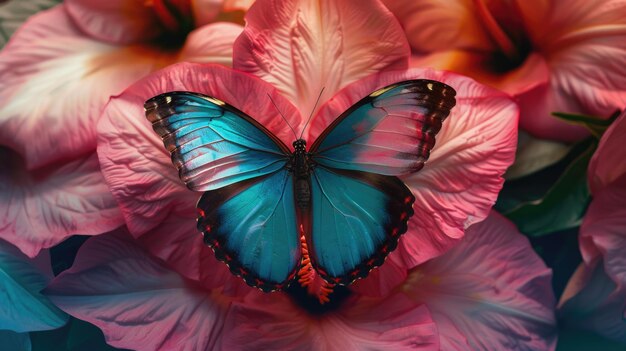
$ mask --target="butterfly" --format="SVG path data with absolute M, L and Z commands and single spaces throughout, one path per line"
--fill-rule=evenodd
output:
M 197 226 L 218 259 L 226 263 L 232 273 L 243 278 L 247 284 L 267 292 L 286 288 L 295 278 L 302 265 L 310 263 L 318 274 L 329 284 L 348 285 L 360 278 L 366 277 L 373 268 L 382 265 L 388 254 L 396 248 L 400 237 L 406 231 L 415 198 L 409 189 L 398 177 L 419 171 L 427 160 L 443 122 L 455 104 L 455 90 L 446 84 L 431 80 L 407 80 L 386 86 L 364 97 L 339 116 L 307 147 L 307 141 L 294 134 L 293 151 L 255 119 L 229 104 L 214 97 L 183 91 L 168 92 L 149 99 L 144 106 L 146 115 L 156 133 L 161 136 L 181 179 L 191 190 L 204 192 L 197 204 Z

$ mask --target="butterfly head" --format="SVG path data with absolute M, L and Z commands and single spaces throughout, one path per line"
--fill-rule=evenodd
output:
M 303 139 L 297 139 L 297 140 L 292 143 L 294 144 L 292 144 L 296 152 L 297 151 L 306 151 L 306 141 Z

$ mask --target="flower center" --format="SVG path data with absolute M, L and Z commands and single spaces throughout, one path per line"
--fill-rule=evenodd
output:
M 491 38 L 498 48 L 492 55 L 490 59 L 489 65 L 496 73 L 504 73 L 513 70 L 522 65 L 525 60 L 530 53 L 532 48 L 528 35 L 524 31 L 523 25 L 513 3 L 505 1 L 474 0 L 480 18 Z
M 163 28 L 163 34 L 156 40 L 159 46 L 164 49 L 178 49 L 183 45 L 187 36 L 195 27 L 191 4 L 190 0 L 146 0 L 145 5 L 151 8 L 156 17 L 158 18 Z
M 351 291 L 345 286 L 335 286 L 332 292 L 327 296 L 328 300 L 327 302 L 321 302 L 318 296 L 310 294 L 307 288 L 302 286 L 294 281 L 285 291 L 296 304 L 312 316 L 320 316 L 327 313 L 335 311 L 340 308 L 345 300 L 352 295 Z

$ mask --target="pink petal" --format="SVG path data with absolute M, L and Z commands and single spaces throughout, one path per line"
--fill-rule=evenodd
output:
M 92 0 L 66 0 L 64 4 L 68 14 L 76 24 L 83 32 L 96 39 L 115 44 L 125 44 L 141 42 L 146 42 L 155 38 L 162 33 L 163 27 L 160 23 L 158 18 L 145 0 L 110 0 L 106 1 Z
M 152 68 L 152 62 L 144 62 L 137 65 L 131 63 L 140 54 L 133 49 L 127 50 L 93 41 L 84 36 L 75 27 L 65 13 L 62 5 L 34 16 L 16 34 L 0 54 L 0 100 L 5 102 L 0 109 L 0 140 L 24 156 L 29 170 L 57 160 L 73 158 L 95 150 L 95 122 L 110 94 L 118 92 L 134 80 L 148 73 Z
M 233 67 L 253 74 L 274 85 L 294 104 L 304 117 L 314 113 L 313 107 L 323 87 L 320 104 L 329 99 L 341 88 L 356 80 L 381 71 L 407 68 L 409 48 L 401 28 L 391 13 L 379 2 L 371 0 L 357 2 L 324 0 L 319 2 L 297 1 L 259 0 L 250 9 L 246 17 L 247 25 L 243 33 L 235 43 Z M 302 130 L 305 121 L 301 120 L 293 126 L 298 131 Z
M 496 199 L 503 182 L 502 175 L 513 161 L 517 136 L 517 109 L 514 103 L 503 94 L 481 85 L 470 79 L 453 74 L 421 69 L 414 69 L 407 71 L 397 71 L 374 75 L 350 85 L 341 91 L 322 107 L 312 121 L 307 140 L 313 140 L 339 115 L 364 96 L 391 83 L 409 79 L 432 79 L 444 82 L 457 90 L 457 104 L 444 122 L 429 160 L 422 170 L 403 179 L 417 197 L 414 206 L 415 215 L 410 219 L 409 230 L 400 242 L 399 248 L 409 268 L 443 253 L 462 237 L 466 227 L 485 218 Z
M 225 323 L 222 347 L 227 350 L 238 349 L 242 347 L 253 350 L 335 350 L 339 351 L 376 350 L 439 350 L 437 331 L 426 308 L 415 304 L 402 295 L 396 294 L 383 300 L 360 297 L 354 297 L 343 302 L 339 310 L 330 312 L 317 316 L 308 314 L 296 305 L 283 294 L 264 294 L 257 293 L 242 303 L 234 303 Z
M 593 193 L 601 190 L 626 173 L 626 150 L 624 147 L 624 141 L 626 138 L 626 110 L 616 119 L 603 135 L 597 149 L 589 163 L 588 176 L 588 182 Z
M 224 11 L 228 11 L 243 10 L 245 11 L 248 10 L 255 0 L 224 0 L 223 5 Z
M 191 0 L 191 3 L 194 20 L 194 24 L 197 28 L 205 25 L 211 23 L 215 22 L 221 11 L 224 1 L 225 0 Z
M 626 287 L 626 242 L 626 173 L 609 186 L 593 194 L 593 199 L 587 211 L 580 230 L 580 238 L 581 251 L 585 261 L 589 266 L 599 255 L 603 258 L 606 271 L 617 283 Z
M 395 288 L 400 285 L 406 280 L 407 272 L 406 266 L 402 260 L 400 253 L 396 251 L 389 255 L 382 266 L 372 270 L 368 276 L 364 279 L 358 280 L 350 287 L 351 290 L 363 295 L 369 296 L 380 297 L 386 296 Z
M 241 33 L 243 28 L 239 25 L 228 23 L 216 23 L 203 26 L 193 31 L 188 35 L 187 40 L 180 54 L 180 61 L 196 62 L 217 63 L 230 66 L 232 59 L 232 50 L 234 41 Z
M 418 53 L 425 53 L 455 49 L 468 49 L 474 51 L 491 51 L 495 49 L 495 45 L 482 23 L 476 20 L 477 16 L 475 2 L 463 0 L 447 1 L 443 2 L 430 0 L 424 1 L 400 0 L 383 0 L 385 4 L 398 19 L 402 25 L 412 48 Z
M 522 109 L 520 120 L 521 127 L 540 137 L 551 138 L 568 141 L 580 139 L 586 135 L 580 127 L 576 130 L 548 115 L 553 111 L 590 114 L 602 119 L 607 118 L 618 109 L 623 109 L 626 104 L 626 40 L 626 18 L 620 14 L 626 12 L 626 3 L 619 0 L 606 1 L 594 0 L 593 1 L 555 2 L 537 4 L 523 1 L 517 1 L 530 36 L 535 46 L 548 59 L 551 72 L 550 85 L 542 91 L 524 100 L 531 104 L 529 109 Z
M 0 49 L 2 48 L 17 29 L 24 22 L 31 16 L 38 12 L 56 5 L 61 1 L 55 0 L 31 0 L 27 1 L 19 0 L 5 0 L 0 2 Z
M 239 295 L 251 289 L 241 279 L 233 276 L 226 265 L 216 259 L 212 250 L 203 242 L 203 238 L 196 226 L 196 209 L 187 212 L 179 211 L 173 212 L 156 227 L 138 237 L 138 241 L 142 247 L 155 256 L 161 259 L 170 267 L 185 277 L 199 282 L 206 289 L 223 288 L 229 291 L 226 295 Z
M 92 323 L 101 328 L 108 343 L 114 347 L 147 350 L 180 350 L 184 349 L 205 350 L 212 349 L 218 341 L 228 302 L 217 294 L 199 289 L 152 259 L 121 231 L 114 234 L 90 239 L 80 250 L 73 266 L 55 278 L 45 291 L 54 303 L 69 314 Z
M 469 228 L 465 237 L 457 246 L 443 255 L 415 268 L 410 274 L 404 290 L 414 301 L 424 303 L 432 313 L 440 333 L 443 350 L 553 350 L 556 342 L 556 323 L 553 311 L 554 301 L 551 285 L 551 272 L 531 248 L 527 239 L 518 233 L 514 225 L 493 211 L 486 220 Z
M 73 234 L 94 235 L 109 231 L 123 224 L 123 219 L 116 202 L 111 195 L 100 172 L 98 160 L 94 154 L 63 164 L 49 167 L 35 171 L 27 171 L 18 156 L 6 149 L 0 148 L 0 163 L 6 166 L 0 170 L 0 237 L 16 245 L 27 255 L 33 257 L 43 248 L 51 247 Z

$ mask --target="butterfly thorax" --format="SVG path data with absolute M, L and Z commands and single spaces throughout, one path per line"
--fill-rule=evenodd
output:
M 306 149 L 306 141 L 302 139 L 297 139 L 293 144 L 295 150 L 292 155 L 289 167 L 290 172 L 292 172 L 294 177 L 294 190 L 296 203 L 299 209 L 309 209 L 311 196 L 310 185 L 310 175 L 313 164 Z

